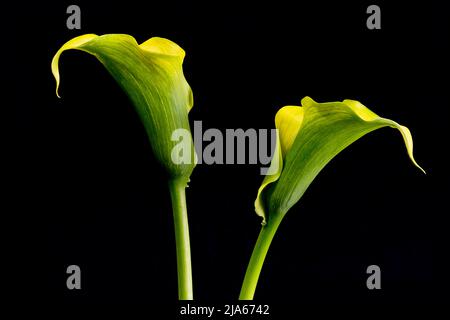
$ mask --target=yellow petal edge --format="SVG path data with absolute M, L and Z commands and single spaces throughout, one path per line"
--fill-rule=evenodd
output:
M 276 146 L 271 164 L 268 171 L 271 174 L 266 175 L 261 185 L 258 190 L 257 197 L 254 204 L 256 213 L 263 218 L 262 225 L 267 223 L 262 194 L 267 185 L 278 180 L 281 174 L 283 166 L 283 159 L 291 147 L 300 129 L 304 114 L 303 112 L 303 108 L 296 106 L 285 106 L 278 111 L 275 118 L 275 124 L 277 131 Z
M 178 58 L 181 64 L 185 56 L 185 51 L 177 44 L 167 39 L 159 37 L 153 37 L 137 46 L 148 54 L 168 56 Z M 74 38 L 66 42 L 57 52 L 52 59 L 51 66 L 52 73 L 56 81 L 56 94 L 60 99 L 59 90 L 60 81 L 59 66 L 59 58 L 64 51 L 74 49 L 83 51 L 91 54 L 88 50 L 84 50 L 82 46 L 95 38 L 102 37 L 95 34 L 86 34 Z M 192 101 L 188 105 L 188 113 L 192 108 L 193 104 Z M 133 42 L 137 44 L 136 40 L 133 37 L 126 35 L 127 37 L 131 38 Z M 192 95 L 190 99 L 192 100 Z
M 59 60 L 60 56 L 64 51 L 72 49 L 83 50 L 79 48 L 79 47 L 97 37 L 97 35 L 93 34 L 84 34 L 86 35 L 79 36 L 72 39 L 65 43 L 57 52 L 53 58 L 51 63 L 51 67 L 52 73 L 56 81 L 56 95 L 60 98 L 59 92 L 58 91 L 60 83 L 59 66 Z

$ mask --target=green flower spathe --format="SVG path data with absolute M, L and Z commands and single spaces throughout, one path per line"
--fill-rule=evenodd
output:
M 413 154 L 413 142 L 409 129 L 393 121 L 379 116 L 357 101 L 351 100 L 345 100 L 341 102 L 318 103 L 306 96 L 302 101 L 302 106 L 285 106 L 278 111 L 275 118 L 275 123 L 278 130 L 276 149 L 274 153 L 269 171 L 272 175 L 267 175 L 260 186 L 255 203 L 255 212 L 263 218 L 262 228 L 249 263 L 241 291 L 240 298 L 245 300 L 253 298 L 261 269 L 269 247 L 278 227 L 286 213 L 298 202 L 312 182 L 323 168 L 342 150 L 366 134 L 377 129 L 385 127 L 391 127 L 399 130 L 403 138 L 409 157 L 414 164 L 424 172 L 414 159 Z
M 189 300 L 193 298 L 190 246 L 185 191 L 189 178 L 195 166 L 196 157 L 188 120 L 188 113 L 193 105 L 193 97 L 191 89 L 184 76 L 182 66 L 185 54 L 184 50 L 172 41 L 162 38 L 154 37 L 138 45 L 135 39 L 131 36 L 123 34 L 112 34 L 99 36 L 92 34 L 87 34 L 72 39 L 63 45 L 54 56 L 51 65 L 52 72 L 56 80 L 56 92 L 59 97 L 58 92 L 60 80 L 58 63 L 61 54 L 67 50 L 74 49 L 86 52 L 94 56 L 99 60 L 129 97 L 145 128 L 154 155 L 167 174 L 172 203 L 176 243 L 178 282 L 178 295 L 180 300 Z M 173 136 L 182 130 L 183 135 Z
M 275 122 L 278 133 L 277 147 L 272 161 L 276 161 L 277 170 L 271 175 L 266 176 L 259 190 L 255 204 L 255 210 L 263 219 L 264 224 L 270 215 L 284 215 L 302 196 L 310 184 L 330 160 L 352 143 L 371 131 L 385 127 L 391 127 L 399 130 L 403 137 L 408 154 L 411 160 L 420 170 L 424 171 L 415 161 L 413 155 L 413 141 L 409 129 L 391 120 L 380 117 L 359 102 L 352 100 L 345 100 L 341 102 L 318 103 L 306 96 L 302 101 L 302 106 L 285 106 L 278 111 L 275 118 Z
M 180 143 L 172 139 L 173 132 L 178 129 L 184 129 L 190 132 L 188 114 L 193 105 L 193 97 L 191 89 L 184 76 L 182 66 L 185 54 L 184 50 L 172 41 L 162 38 L 154 37 L 138 45 L 135 39 L 131 36 L 123 34 L 111 34 L 99 36 L 92 34 L 87 34 L 75 38 L 64 44 L 55 55 L 51 63 L 52 72 L 56 80 L 56 91 L 58 96 L 58 91 L 60 80 L 58 64 L 60 56 L 65 50 L 74 49 L 84 51 L 94 56 L 100 61 L 126 93 L 134 106 L 146 130 L 154 154 L 158 161 L 167 171 L 171 179 L 181 179 L 187 181 L 195 165 L 195 155 L 192 138 L 188 141 L 181 141 L 190 145 L 182 150 L 191 150 L 190 161 L 173 161 L 173 148 Z

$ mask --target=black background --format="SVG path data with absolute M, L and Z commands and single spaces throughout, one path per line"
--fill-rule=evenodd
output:
M 73 50 L 63 54 L 60 61 L 62 100 L 56 97 L 49 62 L 59 47 L 71 38 L 84 33 L 127 33 L 142 42 L 153 36 L 167 37 L 186 49 L 185 74 L 194 92 L 194 106 L 189 120 L 203 120 L 203 128 L 272 128 L 276 111 L 286 104 L 300 105 L 300 99 L 307 95 L 320 102 L 355 98 L 382 116 L 396 120 L 411 129 L 415 144 L 415 158 L 429 174 L 424 175 L 409 162 L 400 134 L 389 128 L 371 133 L 339 154 L 322 172 L 299 203 L 289 212 L 278 232 L 265 263 L 256 294 L 256 300 L 277 305 L 416 305 L 444 301 L 439 289 L 438 258 L 443 252 L 438 247 L 442 234 L 443 203 L 448 192 L 445 165 L 446 128 L 448 120 L 448 17 L 437 1 L 424 4 L 373 2 L 382 8 L 382 30 L 367 30 L 366 23 L 368 2 L 300 1 L 245 5 L 222 1 L 204 4 L 146 1 L 125 1 L 121 3 L 75 1 L 54 3 L 17 4 L 5 13 L 13 22 L 8 52 L 13 54 L 12 69 L 14 128 L 9 139 L 14 146 L 11 187 L 13 205 L 6 211 L 17 227 L 6 242 L 12 253 L 14 291 L 8 294 L 25 304 L 36 303 L 71 306 L 145 306 L 177 300 L 174 240 L 169 196 L 164 176 L 153 159 L 144 130 L 128 99 L 100 63 L 91 56 Z M 253 201 L 262 179 L 257 165 L 198 165 L 187 191 L 194 278 L 195 299 L 205 303 L 236 302 L 247 263 L 260 228 L 260 219 L 254 214 Z M 82 291 L 68 291 L 65 285 L 67 265 L 78 264 L 82 271 Z M 382 290 L 369 291 L 366 287 L 366 268 L 375 263 L 382 269 Z M 81 6 L 82 30 L 66 29 L 66 7 L 72 3 Z

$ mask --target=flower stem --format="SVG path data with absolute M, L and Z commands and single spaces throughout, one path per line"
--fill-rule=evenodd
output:
M 175 233 L 177 264 L 178 280 L 178 294 L 179 300 L 192 300 L 193 298 L 192 273 L 190 247 L 189 232 L 187 212 L 185 191 L 186 183 L 179 180 L 169 180 L 169 186 L 173 212 Z
M 275 234 L 282 219 L 275 216 L 276 218 L 268 222 L 261 230 L 248 265 L 239 298 L 239 300 L 252 300 L 255 292 L 258 281 L 263 264 L 269 248 Z

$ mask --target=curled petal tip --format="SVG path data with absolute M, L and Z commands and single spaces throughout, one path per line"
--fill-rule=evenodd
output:
M 413 163 L 423 174 L 427 175 L 427 173 L 413 158 Z
M 59 60 L 60 56 L 64 51 L 72 49 L 77 49 L 81 50 L 80 47 L 84 44 L 97 37 L 97 35 L 93 34 L 86 34 L 74 38 L 66 42 L 57 52 L 54 56 L 51 63 L 51 70 L 56 82 L 56 97 L 61 98 L 58 92 L 59 88 L 60 81 L 59 66 Z

